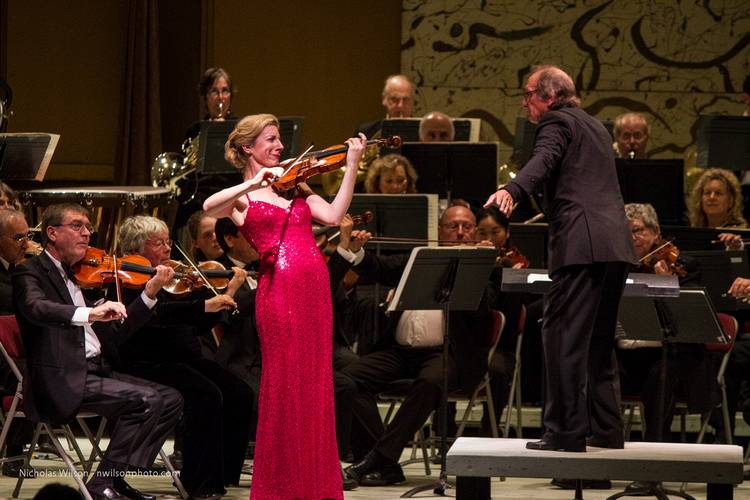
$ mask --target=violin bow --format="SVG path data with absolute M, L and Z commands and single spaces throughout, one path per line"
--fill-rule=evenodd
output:
M 194 262 L 185 251 L 184 251 L 179 243 L 175 241 L 173 244 L 178 250 L 186 261 L 193 269 L 203 279 L 206 286 L 216 296 L 220 295 L 216 289 L 209 281 L 207 277 L 204 273 Z M 236 307 L 232 312 L 232 314 L 238 314 L 239 311 Z

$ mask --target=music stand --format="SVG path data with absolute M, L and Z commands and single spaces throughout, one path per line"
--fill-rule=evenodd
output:
M 737 276 L 750 276 L 750 266 L 748 262 L 748 255 L 746 251 L 707 250 L 709 251 L 685 251 L 681 254 L 697 261 L 700 272 L 699 284 L 706 288 L 717 311 L 730 312 L 750 309 L 750 304 L 742 300 L 729 296 L 726 292 Z
M 665 409 L 668 351 L 669 345 L 680 343 L 727 343 L 726 339 L 709 296 L 703 287 L 681 288 L 678 297 L 663 299 L 651 299 L 643 297 L 623 298 L 620 304 L 619 318 L 626 332 L 636 332 L 636 340 L 657 340 L 662 342 L 661 361 L 659 376 L 660 384 L 658 396 L 659 406 L 657 410 L 657 441 L 662 442 L 662 431 Z M 632 488 L 611 496 L 606 500 L 612 500 L 627 496 L 654 496 L 665 499 L 668 495 L 694 500 L 692 496 L 682 492 L 664 489 L 659 482 L 640 489 Z
M 401 138 L 402 142 L 416 142 L 420 141 L 419 134 L 419 128 L 422 118 L 395 118 L 382 120 L 381 137 L 390 137 L 396 135 Z M 451 118 L 454 128 L 454 141 L 468 141 L 475 142 L 479 140 L 480 119 L 476 118 Z
M 408 142 L 401 145 L 401 154 L 410 160 L 418 173 L 417 191 L 423 193 L 437 193 L 441 199 L 446 197 L 449 201 L 454 198 L 462 198 L 479 207 L 486 201 L 488 189 L 497 185 L 498 142 L 478 142 L 474 143 L 458 142 L 426 143 Z
M 719 167 L 735 171 L 750 170 L 750 117 L 737 116 L 701 115 L 698 120 L 696 138 L 698 152 L 697 161 L 697 166 L 709 168 Z
M 26 180 L 43 181 L 48 167 L 61 135 L 42 133 L 10 133 L 8 134 L 0 134 L 0 179 L 7 180 Z
M 377 254 L 381 249 L 390 250 L 408 250 L 416 246 L 435 246 L 438 235 L 438 197 L 434 194 L 404 194 L 400 195 L 380 194 L 354 194 L 348 211 L 353 214 L 361 214 L 367 211 L 372 211 L 374 218 L 361 228 L 369 231 L 375 239 Z M 414 240 L 425 240 L 416 244 Z
M 409 498 L 420 492 L 432 489 L 436 496 L 444 496 L 447 489 L 451 487 L 447 480 L 446 465 L 448 375 L 447 361 L 448 355 L 450 310 L 476 311 L 479 306 L 490 275 L 495 265 L 496 255 L 495 249 L 490 247 L 419 247 L 413 249 L 393 298 L 387 311 L 420 310 L 443 310 L 442 393 L 440 402 L 441 470 L 438 482 L 415 487 L 403 494 L 401 498 Z
M 627 159 L 617 158 L 616 163 L 618 179 L 622 196 L 625 203 L 649 203 L 653 205 L 662 224 L 683 224 L 685 216 L 685 205 L 683 187 L 683 179 L 684 161 L 680 159 Z

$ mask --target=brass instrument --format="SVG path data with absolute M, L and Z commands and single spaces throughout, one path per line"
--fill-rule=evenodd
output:
M 380 145 L 374 144 L 366 147 L 358 165 L 356 184 L 364 183 L 369 166 L 374 160 L 380 156 Z M 335 195 L 338 191 L 341 185 L 346 168 L 345 166 L 335 171 L 324 174 L 321 178 L 321 184 L 326 195 Z M 382 138 L 381 131 L 378 131 L 369 139 L 373 140 Z
M 151 179 L 153 187 L 165 187 L 171 190 L 175 197 L 181 200 L 181 203 L 186 203 L 192 200 L 196 194 L 196 190 L 188 197 L 184 199 L 179 198 L 182 193 L 178 181 L 188 176 L 197 173 L 199 141 L 199 136 L 194 138 L 185 140 L 181 148 L 183 153 L 171 152 L 165 152 L 158 155 L 153 161 L 151 171 Z

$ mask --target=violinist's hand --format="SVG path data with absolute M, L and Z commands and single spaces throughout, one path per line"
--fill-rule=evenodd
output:
M 151 279 L 146 284 L 144 289 L 145 295 L 154 300 L 160 290 L 173 279 L 175 273 L 173 268 L 163 265 L 157 265 L 155 268 L 155 273 Z
M 672 275 L 673 273 L 669 266 L 665 260 L 659 260 L 653 267 L 655 274 L 660 275 Z
M 486 239 L 482 240 L 481 240 L 476 243 L 476 246 L 485 247 L 493 247 L 494 245 L 495 244 L 491 241 Z
M 339 226 L 340 233 L 339 236 L 339 246 L 346 250 L 350 249 L 350 244 L 352 235 L 352 231 L 354 224 L 352 217 L 347 213 L 343 218 Z
M 226 291 L 226 295 L 233 297 L 238 289 L 246 282 L 247 274 L 245 270 L 238 267 L 232 267 L 234 274 L 228 284 Z
M 347 140 L 346 143 L 348 145 L 347 158 L 346 156 L 347 167 L 356 171 L 359 165 L 360 160 L 366 148 L 367 142 L 366 136 L 361 132 L 358 137 L 354 137 Z
M 740 250 L 743 248 L 743 244 L 741 235 L 730 233 L 719 233 L 718 238 L 725 246 L 727 250 Z
M 250 190 L 268 187 L 284 173 L 283 167 L 264 167 L 247 183 Z
M 489 206 L 494 204 L 498 206 L 498 208 L 506 217 L 510 216 L 513 210 L 514 201 L 512 197 L 508 191 L 504 189 L 500 189 L 488 198 L 487 202 L 484 205 L 485 209 Z
M 512 265 L 511 269 L 520 269 L 524 268 L 524 263 L 520 262 L 517 263 Z
M 361 230 L 356 230 L 352 232 L 351 241 L 349 245 L 349 250 L 356 254 L 372 237 L 372 235 L 369 231 Z
M 746 297 L 750 294 L 750 279 L 738 277 L 734 281 L 728 290 L 728 294 L 732 296 L 737 298 Z
M 206 300 L 204 304 L 204 312 L 209 313 L 219 312 L 223 310 L 232 310 L 237 308 L 237 304 L 232 297 L 226 294 L 221 294 Z
M 107 301 L 93 308 L 92 308 L 89 314 L 89 322 L 98 322 L 96 321 L 104 322 L 123 319 L 127 317 L 127 310 L 124 304 L 119 302 Z

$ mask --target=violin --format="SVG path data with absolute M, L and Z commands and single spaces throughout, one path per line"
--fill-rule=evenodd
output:
M 520 253 L 518 249 L 514 247 L 505 247 L 500 250 L 496 262 L 500 267 L 509 267 L 517 269 L 520 268 L 530 268 L 530 263 L 527 257 Z
M 271 185 L 276 192 L 284 192 L 296 188 L 298 184 L 305 182 L 312 176 L 337 170 L 344 165 L 348 149 L 348 145 L 335 145 L 320 151 L 310 152 L 305 152 L 297 158 L 286 160 L 279 165 L 285 169 L 284 173 Z M 398 148 L 402 144 L 399 135 L 386 138 L 368 140 L 366 144 L 371 145 L 385 146 L 391 148 Z
M 680 277 L 684 277 L 688 274 L 682 263 L 678 262 L 679 252 L 678 247 L 668 240 L 662 242 L 653 250 L 639 259 L 640 267 L 644 272 L 655 273 L 655 267 L 658 262 L 663 261 L 666 263 L 671 273 Z
M 316 244 L 321 252 L 328 254 L 331 249 L 332 244 L 335 250 L 335 245 L 329 241 L 334 239 L 340 235 L 340 230 L 329 236 L 327 233 L 330 229 L 335 228 L 340 226 L 321 226 L 313 229 L 313 235 L 316 240 Z M 361 214 L 353 215 L 351 217 L 354 227 L 361 225 L 365 225 L 369 223 L 375 218 L 371 211 L 367 210 Z
M 108 284 L 117 282 L 126 288 L 135 289 L 143 288 L 156 271 L 150 264 L 148 259 L 139 255 L 129 255 L 118 258 L 107 254 L 104 250 L 89 247 L 81 260 L 73 266 L 76 280 L 80 288 L 100 288 Z M 175 269 L 174 279 L 162 289 L 173 295 L 182 295 L 207 286 L 202 277 L 188 266 L 178 261 L 169 261 L 165 264 Z M 210 285 L 225 289 L 234 272 L 226 269 L 219 263 L 214 261 L 207 261 L 198 266 L 204 266 L 203 273 L 208 279 Z

